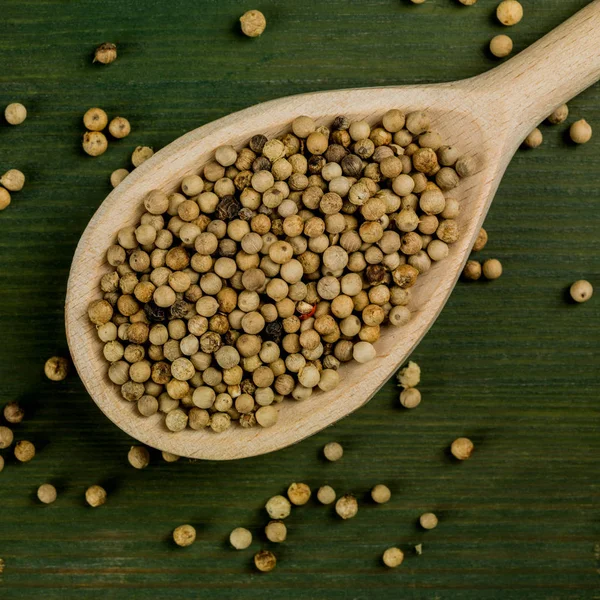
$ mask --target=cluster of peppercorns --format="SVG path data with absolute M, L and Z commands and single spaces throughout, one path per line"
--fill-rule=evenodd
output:
M 83 148 L 86 154 L 95 157 L 104 154 L 108 147 L 108 140 L 103 132 L 107 126 L 111 136 L 116 139 L 121 139 L 127 137 L 131 131 L 131 126 L 128 120 L 123 117 L 114 117 L 109 124 L 106 112 L 100 108 L 94 107 L 86 111 L 83 118 L 83 123 L 87 130 L 83 138 Z
M 107 262 L 114 268 L 103 276 L 100 285 L 105 297 L 92 303 L 88 312 L 104 345 L 104 357 L 110 362 L 109 379 L 120 386 L 124 398 L 135 403 L 145 417 L 162 411 L 168 430 L 211 428 L 222 432 L 236 419 L 244 427 L 273 425 L 278 417 L 277 403 L 289 394 L 298 401 L 309 397 L 315 389 L 330 391 L 339 383 L 338 367 L 342 362 L 372 360 L 382 324 L 404 325 L 410 320 L 409 293 L 418 276 L 448 255 L 448 245 L 458 240 L 459 201 L 451 195 L 461 178 L 474 172 L 474 162 L 443 143 L 425 113 L 388 110 L 380 127 L 338 116 L 329 128 L 304 115 L 294 120 L 291 132 L 273 140 L 258 134 L 239 152 L 231 146 L 220 147 L 201 173 L 183 178 L 180 192 L 151 191 L 144 200 L 145 211 L 138 225 L 119 230 L 116 244 L 107 249 Z

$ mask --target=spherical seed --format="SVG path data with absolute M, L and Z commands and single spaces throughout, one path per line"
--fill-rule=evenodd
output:
M 99 131 L 87 131 L 83 137 L 83 150 L 89 155 L 94 157 L 102 155 L 108 149 L 108 142 L 104 134 Z
M 90 131 L 100 131 L 104 130 L 108 122 L 108 117 L 105 111 L 99 108 L 95 107 L 87 110 L 83 117 L 83 122 L 85 127 Z
M 336 503 L 335 508 L 336 512 L 342 519 L 346 520 L 352 518 L 357 515 L 358 509 L 358 505 L 357 501 L 355 497 L 347 494 L 339 498 Z
M 353 350 L 353 359 L 362 364 L 370 361 L 374 359 L 377 354 L 375 349 L 371 343 L 364 341 L 360 341 L 354 345 Z
M 93 485 L 87 489 L 85 494 L 86 502 L 92 507 L 98 507 L 105 504 L 107 498 L 107 494 L 104 488 L 97 485 Z
M 180 409 L 175 409 L 170 411 L 167 415 L 165 419 L 165 425 L 169 431 L 175 432 L 179 432 L 184 430 L 187 426 L 188 422 L 188 415 L 184 410 Z M 167 390 L 169 389 L 169 385 L 167 385 Z
M 578 280 L 571 285 L 570 290 L 570 295 L 573 300 L 578 303 L 586 302 L 592 297 L 593 293 L 593 287 L 591 283 L 585 280 Z
M 474 445 L 470 439 L 462 437 L 463 438 L 457 438 L 451 445 L 451 452 L 453 456 L 459 460 L 467 460 L 471 455 L 474 449 Z
M 181 457 L 177 455 L 164 451 L 161 453 L 163 460 L 168 463 L 170 463 L 177 462 Z
M 485 278 L 490 280 L 494 280 L 498 278 L 502 275 L 502 265 L 500 261 L 496 259 L 488 259 L 483 263 L 482 267 L 482 271 Z
M 569 109 L 567 104 L 563 104 L 556 109 L 548 118 L 549 122 L 554 125 L 562 123 L 568 118 L 569 113 Z
M 117 139 L 121 139 L 126 137 L 130 134 L 131 130 L 131 126 L 129 122 L 126 118 L 120 117 L 114 117 L 110 122 L 108 128 L 109 128 L 109 132 L 113 137 Z
M 247 548 L 251 545 L 252 541 L 252 533 L 247 529 L 242 527 L 238 527 L 233 530 L 230 534 L 229 540 L 231 545 L 237 550 L 242 550 Z
M 421 400 L 421 394 L 419 390 L 415 388 L 407 388 L 400 393 L 400 402 L 403 407 L 411 409 L 416 407 L 420 404 Z
M 468 260 L 463 270 L 463 277 L 468 280 L 479 280 L 481 276 L 482 272 L 482 267 L 480 262 L 473 260 Z
M 4 417 L 7 422 L 11 424 L 17 424 L 22 422 L 25 416 L 25 412 L 15 400 L 6 404 L 3 411 Z
M 321 504 L 328 505 L 333 503 L 336 499 L 336 494 L 334 489 L 328 485 L 320 487 L 317 493 L 317 498 Z
M 9 169 L 0 179 L 0 185 L 4 186 L 8 190 L 13 192 L 22 190 L 24 186 L 25 182 L 25 178 L 24 174 L 20 171 L 16 169 Z
M 275 568 L 276 564 L 276 559 L 275 555 L 271 552 L 266 550 L 262 550 L 254 556 L 254 562 L 257 569 L 262 572 L 270 572 Z
M 572 124 L 570 128 L 570 136 L 573 142 L 577 144 L 585 144 L 591 139 L 592 135 L 592 128 L 584 118 Z
M 386 503 L 390 500 L 391 496 L 391 492 L 389 488 L 383 484 L 378 484 L 372 488 L 371 492 L 371 496 L 373 501 L 379 504 Z
M 307 484 L 301 483 L 292 483 L 289 487 L 287 491 L 288 497 L 292 504 L 299 506 L 307 503 L 310 498 L 311 494 L 310 488 Z
M 429 530 L 433 529 L 437 526 L 438 522 L 437 516 L 433 513 L 425 513 L 420 516 L 419 520 L 420 524 L 424 529 Z
M 129 174 L 129 170 L 122 168 L 113 171 L 110 177 L 110 182 L 113 188 L 118 186 Z
M 173 532 L 173 539 L 176 544 L 181 547 L 187 547 L 191 545 L 195 542 L 196 538 L 196 530 L 192 525 L 186 524 L 177 527 Z
M 535 128 L 525 139 L 523 143 L 526 147 L 531 148 L 537 148 L 542 144 L 543 140 L 543 135 L 539 128 Z
M 4 426 L 0 426 L 0 449 L 4 449 L 9 447 L 13 443 L 14 437 L 12 430 Z
M 481 228 L 478 234 L 475 242 L 473 246 L 472 251 L 479 251 L 483 249 L 487 243 L 488 239 L 488 235 L 485 229 Z
M 3 471 L 5 462 L 3 457 L 0 454 L 0 472 L 2 472 Z
M 0 187 L 0 210 L 4 210 L 10 205 L 11 201 L 11 197 L 9 191 L 2 187 Z
M 505 35 L 496 35 L 490 42 L 490 51 L 495 57 L 502 58 L 508 56 L 512 52 L 513 48 L 513 41 L 509 36 Z
M 12 125 L 18 125 L 24 122 L 27 117 L 27 109 L 23 104 L 19 103 L 11 103 L 6 107 L 5 112 L 5 118 L 8 123 Z
M 329 461 L 333 462 L 337 461 L 342 458 L 343 454 L 343 449 L 342 445 L 336 442 L 330 442 L 324 446 L 323 451 L 324 457 Z
M 382 558 L 383 562 L 387 567 L 394 568 L 398 566 L 403 562 L 404 558 L 404 553 L 398 547 L 392 547 L 385 550 Z
M 14 454 L 16 459 L 21 462 L 28 462 L 32 460 L 36 454 L 36 450 L 34 445 L 30 442 L 25 440 L 20 440 L 16 445 L 14 449 Z
M 266 27 L 266 19 L 262 12 L 255 10 L 249 10 L 240 17 L 241 29 L 244 34 L 249 37 L 258 37 L 263 33 Z
M 94 58 L 94 62 L 98 62 L 102 64 L 109 64 L 115 61 L 117 57 L 117 48 L 115 44 L 106 42 L 100 45 L 95 51 Z
M 269 522 L 265 528 L 265 534 L 268 540 L 275 543 L 280 543 L 286 540 L 287 534 L 287 527 L 282 521 L 274 520 Z
M 40 501 L 45 504 L 51 504 L 56 500 L 57 496 L 57 489 L 52 485 L 47 483 L 40 486 L 37 491 L 37 496 Z
M 497 17 L 500 22 L 501 23 L 506 26 L 512 26 L 520 22 L 523 17 L 523 6 L 516 0 L 503 0 L 498 6 L 496 12 Z
M 147 448 L 143 446 L 132 446 L 128 453 L 128 460 L 131 466 L 137 469 L 142 469 L 148 466 L 150 459 L 150 454 Z
M 277 520 L 284 519 L 289 516 L 291 509 L 290 501 L 282 495 L 277 495 L 270 498 L 265 505 L 266 510 L 270 517 Z
M 154 152 L 152 148 L 147 146 L 137 146 L 133 152 L 131 157 L 131 161 L 134 167 L 138 167 L 151 157 L 153 156 Z

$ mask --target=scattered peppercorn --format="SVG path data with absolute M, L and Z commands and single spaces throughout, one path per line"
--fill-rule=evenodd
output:
M 147 146 L 137 146 L 132 154 L 131 161 L 134 167 L 138 167 L 151 157 L 153 156 L 154 152 L 152 148 Z
M 6 107 L 5 112 L 5 118 L 8 123 L 12 125 L 17 125 L 21 124 L 26 120 L 27 116 L 27 109 L 23 104 L 19 103 L 11 103 Z
M 487 243 L 488 237 L 487 231 L 483 228 L 481 228 L 478 234 L 475 242 L 473 246 L 472 251 L 479 251 L 483 249 Z
M 272 571 L 275 567 L 277 561 L 275 556 L 272 552 L 265 550 L 260 550 L 254 557 L 254 562 L 257 569 L 262 572 L 268 572 Z
M 399 371 L 397 375 L 397 379 L 400 384 L 404 389 L 416 387 L 419 384 L 421 371 L 419 365 L 413 361 L 409 361 L 408 365 Z
M 233 529 L 229 537 L 230 543 L 233 547 L 238 550 L 242 550 L 247 548 L 251 545 L 252 541 L 252 533 L 248 529 L 241 527 Z
M 462 437 L 463 438 L 457 438 L 451 445 L 451 452 L 453 456 L 459 460 L 467 460 L 471 455 L 474 449 L 474 445 L 470 439 Z
M 4 417 L 7 422 L 11 424 L 17 424 L 22 422 L 24 418 L 25 414 L 24 410 L 20 406 L 17 401 L 13 401 L 6 404 L 3 411 Z
M 0 454 L 0 472 L 2 472 L 3 471 L 5 462 L 3 457 Z
M 195 542 L 196 538 L 196 530 L 192 525 L 186 524 L 177 527 L 173 532 L 173 539 L 176 544 L 181 547 L 187 547 L 191 545 Z
M 275 520 L 269 522 L 265 528 L 265 534 L 268 540 L 275 543 L 280 543 L 286 540 L 287 534 L 287 528 L 283 522 Z
M 346 520 L 355 517 L 358 511 L 358 503 L 355 497 L 347 494 L 339 498 L 336 503 L 335 508 L 336 512 L 342 519 Z
M 266 27 L 266 19 L 262 12 L 255 10 L 249 10 L 240 17 L 241 29 L 244 34 L 249 37 L 258 37 L 263 33 Z
M 98 485 L 93 485 L 87 489 L 85 494 L 86 502 L 92 507 L 98 507 L 105 504 L 107 498 L 107 494 L 104 488 Z
M 317 498 L 319 502 L 325 505 L 332 504 L 336 499 L 336 494 L 334 489 L 328 485 L 320 487 L 317 493 Z
M 83 149 L 85 153 L 93 157 L 101 156 L 108 148 L 108 143 L 106 137 L 99 131 L 87 131 L 83 137 Z
M 474 281 L 479 280 L 482 274 L 482 266 L 480 262 L 475 260 L 468 260 L 463 270 L 463 279 Z
M 14 437 L 12 430 L 4 426 L 0 426 L 0 449 L 5 449 L 9 447 L 13 443 Z
M 507 56 L 512 52 L 513 48 L 513 42 L 511 38 L 506 35 L 502 34 L 500 35 L 495 35 L 490 42 L 490 51 L 494 56 L 499 58 L 503 58 Z
M 163 460 L 168 463 L 178 462 L 181 457 L 175 454 L 170 453 L 165 451 L 162 451 L 161 455 L 162 455 Z
M 11 201 L 11 197 L 9 193 L 5 188 L 1 187 L 0 188 L 0 210 L 4 210 L 5 209 L 10 205 Z
M 376 484 L 371 491 L 371 496 L 374 502 L 381 504 L 386 503 L 390 500 L 391 496 L 391 491 L 386 485 L 382 484 Z
M 69 370 L 69 361 L 62 357 L 54 356 L 47 360 L 44 366 L 44 372 L 47 378 L 53 381 L 61 381 L 65 379 Z
M 324 446 L 323 451 L 325 458 L 329 461 L 333 462 L 337 461 L 342 458 L 344 452 L 343 448 L 340 443 L 334 442 L 330 442 Z
M 280 520 L 288 517 L 291 511 L 291 505 L 288 499 L 281 495 L 276 495 L 268 500 L 265 507 L 267 512 L 272 519 Z
M 117 48 L 115 44 L 106 42 L 100 45 L 95 51 L 94 58 L 94 62 L 98 62 L 102 64 L 109 64 L 115 61 L 117 57 Z
M 147 448 L 143 446 L 132 446 L 128 454 L 128 460 L 131 466 L 137 469 L 142 469 L 148 466 L 150 459 L 150 454 Z
M 96 107 L 88 109 L 84 115 L 83 120 L 84 126 L 90 131 L 101 131 L 105 129 L 108 123 L 108 117 L 105 111 Z
M 524 140 L 524 145 L 529 148 L 537 148 L 542 144 L 543 140 L 543 135 L 539 128 L 535 128 Z
M 40 501 L 45 504 L 51 504 L 56 500 L 57 496 L 57 489 L 52 485 L 47 483 L 40 486 L 37 491 L 37 496 Z
M 387 567 L 394 568 L 398 566 L 403 563 L 404 557 L 404 553 L 398 547 L 392 547 L 385 550 L 382 558 L 383 562 Z
M 567 104 L 563 104 L 556 109 L 547 119 L 550 123 L 554 125 L 562 123 L 568 118 L 569 113 L 569 109 Z
M 16 169 L 9 169 L 0 179 L 0 185 L 4 186 L 8 190 L 14 192 L 22 190 L 24 186 L 25 182 L 25 178 L 24 174 L 20 171 Z
M 424 529 L 429 530 L 433 529 L 437 526 L 438 522 L 437 516 L 433 513 L 425 513 L 420 516 L 419 520 L 420 524 Z
M 571 125 L 569 133 L 572 141 L 577 144 L 583 144 L 588 143 L 592 136 L 592 128 L 589 124 L 584 118 L 580 120 L 575 122 Z
M 482 268 L 482 272 L 485 278 L 489 280 L 494 280 L 499 278 L 502 274 L 502 265 L 499 260 L 495 259 L 489 259 L 483 262 Z
M 118 186 L 129 174 L 129 170 L 122 168 L 113 171 L 110 177 L 110 182 L 113 188 Z
M 30 442 L 25 440 L 21 440 L 15 445 L 14 452 L 15 457 L 18 461 L 23 463 L 31 461 L 35 457 L 36 451 L 34 444 Z
M 408 388 L 403 390 L 400 394 L 400 402 L 403 407 L 409 409 L 416 408 L 420 404 L 421 400 L 421 394 L 419 390 L 415 388 Z
M 289 487 L 287 493 L 289 499 L 291 503 L 298 506 L 306 504 L 310 498 L 311 494 L 311 491 L 308 485 L 303 483 L 292 483 Z
M 131 126 L 129 121 L 125 118 L 121 117 L 114 117 L 110 122 L 108 126 L 109 132 L 113 137 L 117 139 L 121 139 L 126 137 L 130 134 L 131 130 Z
M 587 302 L 593 295 L 593 287 L 591 283 L 586 280 L 578 280 L 572 284 L 569 291 L 572 299 L 576 302 L 579 303 Z
M 496 13 L 498 19 L 504 26 L 512 26 L 520 22 L 523 17 L 523 6 L 516 0 L 504 0 L 498 5 Z

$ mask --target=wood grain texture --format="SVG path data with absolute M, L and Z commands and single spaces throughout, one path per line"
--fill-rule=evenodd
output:
M 389 381 L 366 407 L 308 440 L 274 454 L 228 463 L 182 461 L 168 466 L 156 455 L 146 472 L 133 471 L 125 462 L 130 440 L 100 414 L 76 377 L 55 386 L 44 380 L 41 367 L 48 355 L 66 352 L 62 311 L 69 263 L 82 230 L 109 190 L 108 173 L 124 165 L 136 144 L 163 146 L 186 131 L 247 106 L 287 94 L 342 88 L 452 81 L 475 75 L 495 65 L 484 48 L 493 34 L 508 32 L 519 51 L 589 3 L 581 0 L 525 3 L 526 19 L 508 31 L 493 22 L 494 1 L 482 0 L 468 9 L 448 0 L 430 0 L 419 7 L 397 0 L 274 2 L 243 7 L 233 0 L 130 3 L 106 0 L 100 11 L 96 2 L 3 1 L 0 46 L 0 106 L 20 99 L 30 108 L 30 120 L 15 129 L 0 122 L 0 168 L 20 167 L 30 178 L 26 188 L 0 216 L 0 312 L 2 400 L 20 399 L 31 417 L 16 430 L 17 438 L 34 440 L 40 453 L 30 465 L 16 465 L 6 450 L 7 465 L 0 475 L 0 557 L 7 563 L 0 579 L 0 598 L 95 598 L 360 598 L 596 598 L 599 584 L 598 412 L 600 313 L 596 299 L 579 307 L 566 302 L 565 289 L 581 276 L 600 288 L 598 189 L 600 141 L 576 148 L 566 141 L 565 126 L 543 126 L 545 144 L 536 151 L 519 151 L 508 169 L 486 223 L 492 239 L 482 256 L 502 259 L 506 273 L 496 282 L 457 286 L 438 321 L 412 355 L 423 367 L 423 405 L 411 412 L 398 409 L 396 386 Z M 235 525 L 251 526 L 257 534 L 252 550 L 268 546 L 257 531 L 265 522 L 262 503 L 295 479 L 357 493 L 362 499 L 374 483 L 387 482 L 395 493 L 389 505 L 374 507 L 365 500 L 356 519 L 342 523 L 315 503 L 293 512 L 288 543 L 276 550 L 280 566 L 268 576 L 257 576 L 250 567 L 251 553 L 228 550 L 226 536 Z M 131 119 L 135 132 L 96 160 L 80 154 L 81 115 L 94 104 Z M 236 18 L 251 6 L 264 10 L 270 25 L 262 39 L 248 41 L 235 33 Z M 571 103 L 571 121 L 584 117 L 598 129 L 600 93 L 597 85 Z M 478 449 L 471 462 L 456 465 L 447 459 L 447 445 L 460 434 L 472 437 Z M 175 549 L 167 542 L 171 529 L 186 521 L 198 525 L 199 542 L 185 551 Z M 94 46 L 107 38 L 120 44 L 120 61 L 104 69 L 89 63 Z M 95 512 L 82 505 L 85 487 L 101 481 L 110 492 L 109 504 Z M 405 565 L 390 573 L 378 564 L 383 549 L 395 543 L 408 551 Z M 38 485 L 49 480 L 58 484 L 60 496 L 55 506 L 41 507 L 32 498 Z M 335 438 L 347 451 L 341 463 L 325 464 L 319 456 L 322 445 Z M 425 509 L 439 513 L 439 528 L 424 535 L 414 523 Z M 425 544 L 420 558 L 408 552 L 418 542 Z

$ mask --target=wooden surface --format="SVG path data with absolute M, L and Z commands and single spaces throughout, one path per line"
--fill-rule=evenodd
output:
M 182 461 L 168 466 L 158 455 L 144 472 L 134 471 L 125 460 L 131 441 L 99 412 L 75 376 L 57 385 L 44 380 L 41 366 L 49 355 L 66 352 L 62 311 L 70 259 L 83 228 L 109 190 L 108 174 L 125 163 L 136 144 L 163 146 L 186 131 L 251 104 L 283 95 L 321 89 L 455 80 L 482 72 L 495 64 L 484 49 L 491 35 L 505 31 L 491 19 L 495 2 L 482 0 L 468 9 L 448 0 L 430 0 L 419 7 L 398 0 L 259 2 L 270 24 L 262 40 L 245 40 L 236 33 L 236 18 L 249 7 L 229 0 L 206 2 L 95 3 L 3 0 L 0 45 L 0 106 L 20 100 L 30 108 L 30 118 L 19 128 L 0 123 L 0 169 L 20 167 L 30 179 L 26 188 L 0 216 L 0 377 L 3 401 L 19 399 L 28 411 L 28 421 L 16 428 L 17 438 L 35 441 L 39 453 L 32 463 L 17 466 L 6 450 L 7 465 L 0 475 L 0 557 L 6 562 L 0 583 L 1 598 L 341 598 L 598 598 L 600 583 L 598 352 L 600 325 L 597 298 L 579 307 L 566 302 L 565 289 L 575 279 L 586 277 L 599 289 L 600 90 L 595 86 L 571 103 L 571 121 L 583 117 L 596 126 L 596 138 L 578 149 L 565 142 L 565 126 L 544 126 L 545 144 L 536 151 L 520 151 L 511 164 L 486 222 L 491 239 L 481 257 L 500 257 L 506 272 L 496 283 L 459 284 L 437 323 L 412 355 L 423 367 L 423 404 L 412 412 L 399 409 L 393 380 L 363 409 L 301 444 L 270 455 L 228 463 Z M 251 551 L 233 552 L 225 542 L 232 527 L 246 525 L 257 531 L 251 550 L 267 547 L 258 530 L 266 521 L 262 504 L 295 480 L 356 493 L 362 502 L 357 518 L 343 523 L 315 503 L 295 510 L 288 521 L 289 541 L 274 549 L 280 559 L 276 572 L 260 576 L 251 569 Z M 80 153 L 81 114 L 94 104 L 131 119 L 135 132 L 96 160 Z M 519 51 L 588 3 L 580 0 L 525 3 L 526 19 L 509 31 Z M 469 462 L 457 465 L 447 458 L 447 445 L 460 434 L 472 437 L 478 451 Z M 122 49 L 118 62 L 105 68 L 89 63 L 94 46 L 107 38 Z M 170 530 L 187 521 L 198 526 L 199 540 L 183 551 L 169 544 Z M 94 511 L 83 505 L 83 491 L 92 483 L 104 483 L 110 493 L 107 505 Z M 392 573 L 380 567 L 379 556 L 391 544 L 406 550 L 406 562 Z M 33 499 L 36 487 L 47 480 L 56 483 L 60 496 L 54 506 L 42 507 Z M 374 507 L 364 495 L 377 482 L 388 483 L 394 494 L 389 505 Z M 335 438 L 347 449 L 342 462 L 326 465 L 320 456 L 321 445 Z M 438 529 L 423 534 L 414 522 L 427 509 L 440 516 Z M 410 552 L 415 543 L 423 543 L 422 557 Z
M 510 159 L 528 132 L 557 107 L 600 79 L 600 0 L 596 1 L 506 64 L 479 77 L 435 85 L 357 89 L 303 94 L 262 103 L 193 130 L 157 153 L 115 189 L 93 217 L 80 240 L 74 256 L 67 291 L 65 317 L 67 340 L 78 374 L 92 398 L 113 422 L 138 440 L 155 448 L 190 458 L 225 460 L 254 456 L 289 446 L 328 426 L 362 406 L 404 362 L 438 316 L 461 271 Z M 434 265 L 411 291 L 412 320 L 403 328 L 386 327 L 376 346 L 377 360 L 361 366 L 352 362 L 341 367 L 342 384 L 328 393 L 319 392 L 306 401 L 283 403 L 278 424 L 269 430 L 258 428 L 242 430 L 232 428 L 217 437 L 208 429 L 200 432 L 188 429 L 175 436 L 164 426 L 162 416 L 141 417 L 134 404 L 123 402 L 118 386 L 109 381 L 96 329 L 89 321 L 86 307 L 99 296 L 98 281 L 109 270 L 104 252 L 115 240 L 115 232 L 124 226 L 138 224 L 146 194 L 155 189 L 176 192 L 183 177 L 197 174 L 200 166 L 213 159 L 215 148 L 230 143 L 242 148 L 254 134 L 281 135 L 295 117 L 306 114 L 329 126 L 338 113 L 377 125 L 386 109 L 401 105 L 406 112 L 426 107 L 432 119 L 432 128 L 441 134 L 445 144 L 457 147 L 463 155 L 471 156 L 478 166 L 477 173 L 462 182 L 451 194 L 462 202 L 458 220 L 462 239 L 452 245 L 447 259 Z M 527 86 L 522 85 L 523 73 L 530 80 Z

